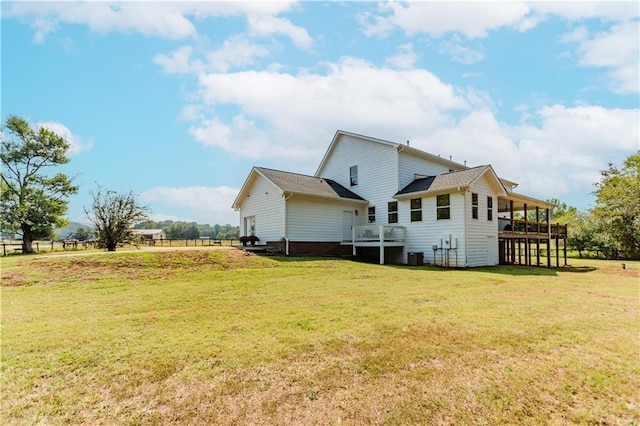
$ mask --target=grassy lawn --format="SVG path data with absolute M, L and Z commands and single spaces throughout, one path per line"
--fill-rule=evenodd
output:
M 247 256 L 238 250 L 214 249 L 60 256 L 12 256 L 2 259 L 1 368 L 2 399 L 0 415 L 3 424 L 360 424 L 570 424 L 635 425 L 640 423 L 639 262 L 614 262 L 570 259 L 572 265 L 596 267 L 564 271 L 522 267 L 493 267 L 462 271 L 420 267 L 382 266 L 344 260 Z

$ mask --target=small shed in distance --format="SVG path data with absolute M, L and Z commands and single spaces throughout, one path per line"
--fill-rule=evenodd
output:
M 142 236 L 146 240 L 158 240 L 167 239 L 165 232 L 161 229 L 132 229 L 134 235 L 138 235 Z

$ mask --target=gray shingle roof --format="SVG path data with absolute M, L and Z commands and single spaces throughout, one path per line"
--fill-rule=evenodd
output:
M 366 201 L 366 200 L 333 180 L 293 173 L 270 169 L 259 167 L 255 168 L 285 192 L 288 192 L 334 198 L 339 198 Z
M 394 195 L 401 195 L 413 193 L 430 191 L 431 192 L 459 187 L 465 187 L 470 185 L 476 179 L 484 173 L 491 166 L 485 165 L 465 170 L 447 173 L 435 176 L 431 176 L 422 178 L 417 178 Z

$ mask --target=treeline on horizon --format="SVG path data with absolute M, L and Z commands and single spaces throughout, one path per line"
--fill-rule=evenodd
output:
M 134 226 L 134 229 L 161 229 L 165 232 L 167 239 L 192 239 L 207 238 L 224 240 L 225 239 L 239 239 L 239 226 L 233 226 L 229 224 L 221 225 L 217 224 L 213 225 L 205 224 L 199 224 L 195 222 L 190 222 L 166 220 L 164 221 L 148 221 L 142 222 Z

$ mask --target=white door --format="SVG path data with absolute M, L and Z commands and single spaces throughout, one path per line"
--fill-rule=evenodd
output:
M 343 241 L 352 241 L 352 236 L 353 216 L 353 212 L 349 211 L 343 211 Z
M 255 216 L 251 216 L 249 217 L 245 217 L 244 222 L 244 235 L 248 236 L 251 235 L 255 235 Z

